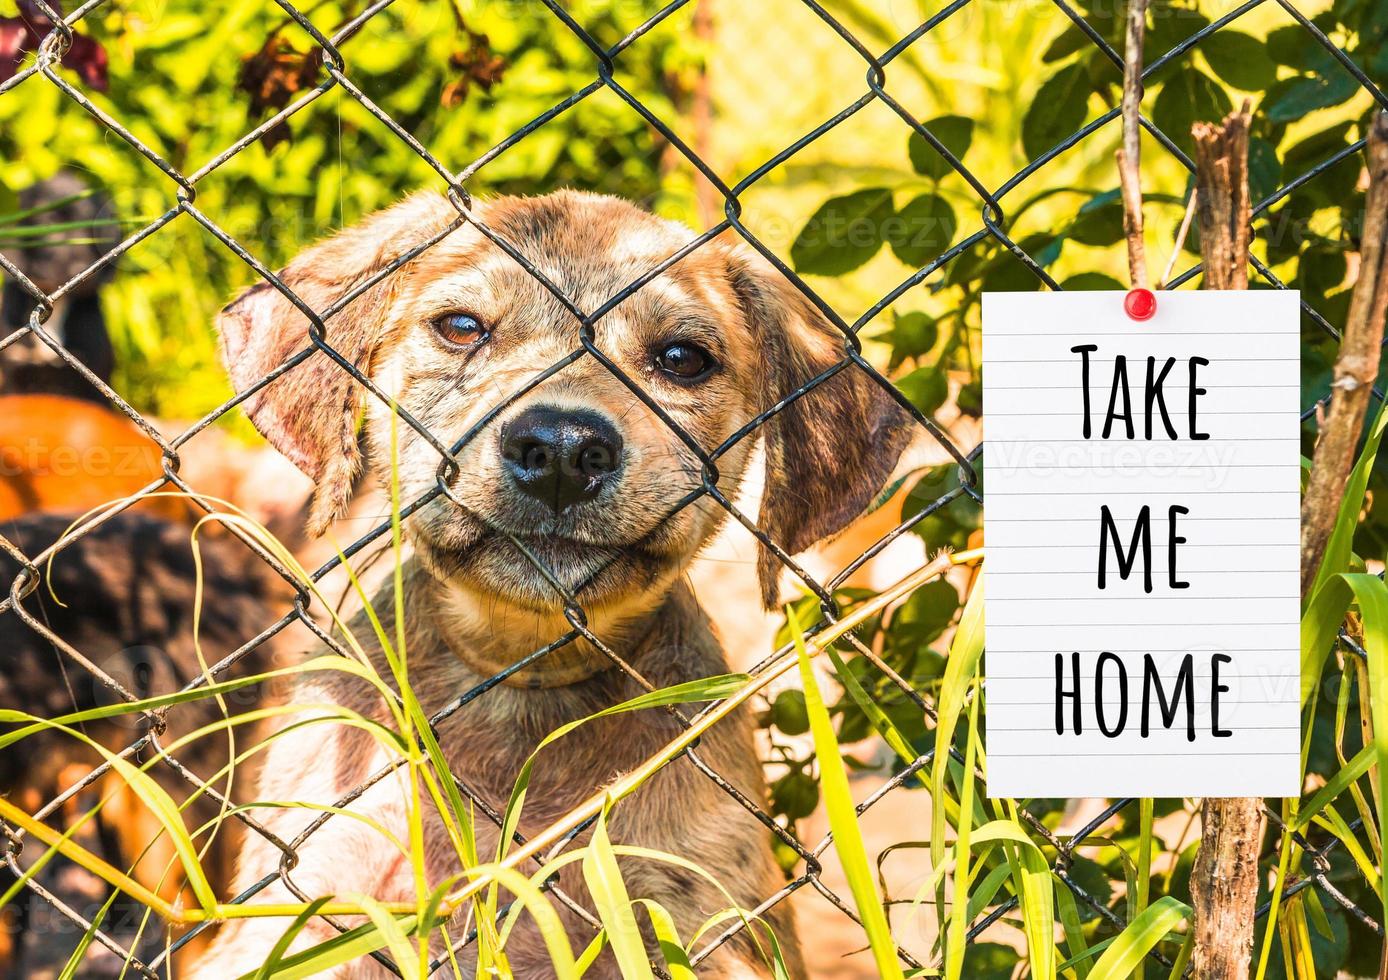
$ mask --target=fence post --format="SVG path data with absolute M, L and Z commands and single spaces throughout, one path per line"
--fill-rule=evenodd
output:
M 1258 861 L 1262 832 L 1262 800 L 1255 798 L 1206 798 L 1202 805 L 1202 839 L 1190 880 L 1194 919 L 1193 975 L 1201 980 L 1244 980 L 1248 977 L 1254 929 Z M 1197 209 L 1199 214 L 1205 289 L 1246 289 L 1251 217 L 1247 173 L 1249 115 L 1247 103 L 1242 110 L 1226 117 L 1222 124 L 1198 123 L 1192 129 L 1195 145 Z

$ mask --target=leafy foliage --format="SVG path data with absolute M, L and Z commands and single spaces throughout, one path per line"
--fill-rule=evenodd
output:
M 341 46 L 348 77 L 448 167 L 459 171 L 535 117 L 595 81 L 591 53 L 542 6 L 470 5 L 465 20 L 454 0 L 430 0 L 387 8 Z M 85 93 L 180 173 L 191 175 L 280 108 L 329 80 L 317 45 L 273 3 L 237 3 L 215 18 L 191 0 L 154 5 L 99 5 L 79 25 L 109 52 L 109 91 Z M 444 185 L 431 167 L 355 100 L 332 89 L 197 183 L 196 206 L 273 269 L 307 244 L 412 190 Z M 216 361 L 211 319 L 235 289 L 251 281 L 251 269 L 186 215 L 123 255 L 103 303 L 117 349 L 116 389 L 141 410 L 186 417 L 208 411 L 230 395 Z M 687 211 L 688 186 L 662 164 L 662 145 L 640 116 L 605 90 L 590 96 L 486 163 L 468 185 L 476 192 L 532 192 L 572 185 L 620 194 L 661 210 Z M 112 196 L 127 236 L 175 206 L 177 186 L 54 86 L 37 77 L 0 103 L 0 182 L 14 190 L 72 166 Z M 677 13 L 622 56 L 623 76 L 657 114 L 674 118 L 698 58 L 679 37 L 688 17 Z M 629 4 L 595 8 L 587 26 L 600 37 L 619 37 L 638 22 Z M 335 0 L 312 5 L 313 22 L 327 35 L 364 9 L 361 0 Z
M 1066 289 L 1123 289 L 1123 212 L 1111 155 L 1119 140 L 1116 117 L 1083 137 L 1080 132 L 1119 104 L 1122 70 L 1079 29 L 1064 18 L 1041 54 L 1033 94 L 995 141 L 1012 143 L 1019 171 L 1028 161 L 1045 163 L 1002 206 L 999 226 L 1015 249 L 986 232 L 976 191 L 918 133 L 907 135 L 894 180 L 825 201 L 815 218 L 844 212 L 852 202 L 873 199 L 878 235 L 868 236 L 861 215 L 851 250 L 806 261 L 791 251 L 798 272 L 849 278 L 887 249 L 900 265 L 897 278 L 908 285 L 878 323 L 862 326 L 865 340 L 883 345 L 894 382 L 918 409 L 947 419 L 978 414 L 978 325 L 983 291 L 1039 289 L 1045 275 Z M 1254 102 L 1249 185 L 1255 205 L 1255 254 L 1271 269 L 1272 282 L 1299 289 L 1312 310 L 1303 331 L 1303 400 L 1308 408 L 1327 393 L 1336 340 L 1318 321 L 1341 325 L 1347 313 L 1363 211 L 1362 156 L 1347 149 L 1366 135 L 1374 102 L 1341 62 L 1301 25 L 1234 24 L 1202 34 L 1225 9 L 1186 0 L 1160 0 L 1149 9 L 1143 113 L 1181 153 L 1190 154 L 1192 124 L 1221 118 L 1248 97 Z M 1373 681 L 1353 655 L 1327 656 L 1343 611 L 1356 600 L 1368 631 L 1373 613 L 1343 585 L 1327 599 L 1308 683 L 1321 694 L 1307 701 L 1308 781 L 1334 785 L 1302 818 L 1343 843 L 1330 862 L 1335 886 L 1360 908 L 1380 909 L 1374 836 L 1384 816 L 1360 786 L 1368 757 L 1354 736 Z M 1119 813 L 1092 855 L 1070 866 L 1070 878 L 1133 925 L 1117 937 L 1104 920 L 1057 888 L 1056 902 L 1075 976 L 1127 976 L 1153 943 L 1170 959 L 1183 955 L 1177 926 L 1184 918 L 1195 838 L 1154 841 L 1169 850 L 1170 870 L 1152 877 L 1137 907 L 1136 858 L 1154 845 L 1152 821 L 1131 807 Z M 1267 950 L 1258 977 L 1375 973 L 1381 942 L 1358 921 L 1307 888 L 1281 906 L 1258 937 Z M 935 703 L 947 685 L 945 643 L 960 620 L 958 587 L 940 580 L 857 631 L 861 646 Z M 844 693 L 837 703 L 841 741 L 861 763 L 882 726 L 851 692 L 865 689 L 917 753 L 929 749 L 933 724 L 882 670 L 858 656 L 839 666 Z M 1381 80 L 1388 66 L 1388 7 L 1363 0 L 1336 0 L 1312 20 L 1371 79 Z M 1382 469 L 1371 453 L 1361 465 L 1362 481 L 1341 518 L 1341 548 L 1327 562 L 1327 576 L 1364 567 L 1349 549 L 1380 558 L 1388 544 Z M 1170 149 L 1145 138 L 1146 210 L 1174 232 L 1189 192 L 1190 180 Z M 976 542 L 976 509 L 956 504 L 934 510 L 910 528 L 931 548 L 965 548 Z M 974 151 L 983 125 L 945 115 L 923 123 L 976 175 L 990 164 Z M 958 486 L 956 467 L 942 466 L 914 473 L 902 506 L 903 520 L 931 507 Z M 991 897 L 1023 899 L 1000 851 L 982 856 L 961 882 Z M 793 714 L 779 700 L 766 718 L 785 758 L 786 785 L 807 793 L 803 759 L 792 747 Z M 962 969 L 967 976 L 1016 976 L 1019 953 L 1008 945 L 970 945 Z M 1081 4 L 1083 18 L 1116 52 L 1123 50 L 1123 5 Z M 1047 184 L 1044 176 L 1076 143 L 1096 161 L 1081 186 Z M 949 825 L 959 834 L 967 781 L 955 765 L 947 789 L 935 786 L 933 807 L 949 810 Z M 1051 827 L 1060 819 L 1059 801 L 1034 800 L 1026 810 Z M 913 247 L 903 243 L 902 219 L 934 223 Z M 1199 237 L 1193 228 L 1175 270 L 1199 261 Z M 1162 262 L 1173 247 L 1170 238 L 1155 248 L 1149 226 L 1148 262 Z M 951 743 L 963 757 L 974 734 L 960 724 Z M 1306 857 L 1295 841 L 1282 840 L 1293 869 Z M 874 763 L 900 772 L 896 754 L 876 752 Z M 783 816 L 792 823 L 809 803 L 798 795 Z M 836 597 L 845 611 L 868 597 L 847 591 Z M 1181 810 L 1177 802 L 1156 801 L 1157 819 Z M 1281 857 L 1271 838 L 1262 857 L 1272 869 Z M 1359 575 L 1356 588 L 1381 590 L 1382 580 Z M 1308 454 L 1314 438 L 1314 419 L 1304 430 Z M 1128 883 L 1125 897 L 1108 886 L 1114 880 Z M 1357 750 L 1365 764 L 1343 770 Z M 963 240 L 969 246 L 952 257 L 947 250 Z

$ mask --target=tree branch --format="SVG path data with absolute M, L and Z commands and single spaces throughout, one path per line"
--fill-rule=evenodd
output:
M 1302 506 L 1301 550 L 1302 554 L 1301 577 L 1303 598 L 1313 583 L 1336 519 L 1356 453 L 1378 368 L 1388 302 L 1388 162 L 1388 113 L 1379 113 L 1372 126 L 1366 153 L 1370 180 L 1361 235 L 1359 271 L 1333 375 L 1332 398 L 1321 432 Z
M 1149 288 L 1145 251 L 1143 207 L 1140 177 L 1140 106 L 1143 93 L 1142 75 L 1147 0 L 1129 0 L 1127 11 L 1124 77 L 1121 108 L 1123 144 L 1116 154 L 1124 212 L 1124 231 L 1127 243 L 1130 278 L 1132 288 Z
M 1262 803 L 1258 798 L 1210 799 L 1202 803 L 1202 839 L 1190 880 L 1194 919 L 1193 975 L 1204 980 L 1247 980 L 1253 940 L 1258 858 L 1262 835 Z M 1197 208 L 1201 229 L 1201 245 L 1204 262 L 1204 289 L 1246 289 L 1251 216 L 1247 178 L 1249 115 L 1247 102 L 1241 112 L 1230 114 L 1221 124 L 1197 123 L 1192 129 L 1195 143 Z

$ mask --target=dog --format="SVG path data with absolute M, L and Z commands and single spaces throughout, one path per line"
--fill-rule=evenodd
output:
M 449 491 L 409 515 L 401 623 L 389 581 L 372 602 L 385 636 L 403 632 L 412 689 L 429 714 L 572 629 L 556 584 L 581 604 L 589 630 L 659 688 L 727 672 L 726 658 L 683 572 L 726 516 L 708 499 L 670 512 L 701 480 L 701 463 L 669 426 L 594 356 L 581 356 L 489 417 L 488 413 L 547 367 L 579 348 L 580 321 L 540 282 L 470 221 L 448 231 L 458 212 L 441 196 L 423 193 L 371 216 L 304 252 L 279 274 L 299 300 L 320 312 L 363 283 L 368 287 L 325 323 L 328 344 L 447 445 L 485 420 L 446 475 Z M 845 358 L 845 338 L 775 267 L 748 248 L 715 239 L 676 261 L 595 323 L 591 343 L 706 451 Z M 851 364 L 762 424 L 767 481 L 757 523 L 787 554 L 800 552 L 845 528 L 878 495 L 910 437 L 910 415 L 866 372 Z M 317 481 L 308 530 L 320 531 L 344 508 L 362 465 L 399 482 L 402 501 L 417 500 L 437 484 L 441 457 L 430 444 L 319 350 L 242 403 L 261 434 Z M 537 659 L 438 725 L 438 738 L 452 771 L 497 811 L 503 809 L 523 762 L 549 732 L 644 691 L 582 637 Z M 478 201 L 473 212 L 578 306 L 590 311 L 688 244 L 693 232 L 615 198 L 565 190 L 548 196 Z M 751 909 L 784 885 L 762 823 L 686 758 L 679 758 L 613 809 L 608 827 L 614 842 L 680 854 L 707 870 L 741 907 Z M 301 707 L 268 750 L 255 798 L 333 806 L 394 758 L 367 731 L 321 721 L 334 704 L 390 726 L 388 707 L 376 689 L 348 674 L 320 671 L 305 677 L 291 697 Z M 667 712 L 652 709 L 590 720 L 539 754 L 519 828 L 528 837 L 651 755 L 679 731 Z M 303 840 L 282 874 L 249 902 L 301 902 L 303 896 L 366 894 L 383 901 L 415 901 L 410 862 L 365 821 L 335 815 Z M 236 390 L 246 392 L 308 343 L 308 318 L 278 289 L 264 283 L 246 290 L 218 318 L 222 352 Z M 684 941 L 729 901 L 717 887 L 678 867 L 624 857 L 620 863 L 628 891 L 668 908 Z M 224 922 L 190 980 L 223 980 L 256 970 L 289 925 L 283 918 L 247 917 Z M 751 801 L 766 799 L 749 713 L 740 711 L 702 736 L 698 755 Z M 350 809 L 403 837 L 409 788 L 396 772 L 352 799 Z M 752 928 L 741 931 L 701 963 L 701 977 L 769 976 Z M 553 975 L 534 921 L 523 915 L 505 948 L 511 969 L 522 979 Z M 460 871 L 440 817 L 426 807 L 425 846 L 429 887 Z M 235 889 L 244 889 L 281 867 L 282 852 L 251 834 L 240 857 Z M 717 458 L 718 488 L 732 500 L 744 477 L 753 439 L 743 437 Z M 793 976 L 805 975 L 789 911 L 782 902 L 765 913 Z M 308 808 L 270 808 L 261 817 L 282 840 L 292 840 L 319 815 Z M 349 626 L 383 678 L 391 676 L 365 610 Z M 781 562 L 762 546 L 757 565 L 764 603 L 777 602 Z M 342 980 L 390 975 L 365 956 L 322 975 Z M 337 935 L 332 924 L 315 917 L 289 947 L 292 952 Z M 581 868 L 569 864 L 557 877 L 563 892 L 587 903 Z M 556 908 L 578 950 L 594 936 L 582 917 Z M 497 853 L 497 828 L 478 816 L 477 848 L 484 861 Z M 446 236 L 395 269 L 396 259 L 440 234 Z M 591 974 L 619 976 L 609 952 Z M 546 566 L 554 584 L 522 555 L 520 544 Z

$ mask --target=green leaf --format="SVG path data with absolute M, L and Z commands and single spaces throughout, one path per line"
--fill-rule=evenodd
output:
M 1282 166 L 1278 159 L 1275 147 L 1267 140 L 1253 135 L 1249 140 L 1248 163 L 1248 174 L 1250 194 L 1254 203 L 1261 201 L 1272 195 L 1280 187 L 1282 178 Z
M 830 276 L 842 275 L 863 265 L 875 255 L 883 243 L 884 225 L 894 214 L 891 190 L 879 187 L 862 190 L 826 201 L 813 215 L 797 237 L 791 248 L 791 257 L 796 272 Z
M 882 739 L 893 749 L 904 764 L 909 765 L 915 761 L 917 755 L 887 714 L 867 692 L 850 669 L 845 664 L 833 648 L 829 646 L 824 649 L 835 668 L 836 676 L 853 702 L 869 721 Z
M 1209 18 L 1192 5 L 1187 6 L 1173 3 L 1157 3 L 1149 8 L 1149 23 L 1144 42 L 1146 61 L 1151 62 L 1210 24 Z
M 323 896 L 308 903 L 296 917 L 270 950 L 268 956 L 255 974 L 254 980 L 269 980 L 281 963 L 290 946 L 307 925 L 318 913 L 319 909 L 331 900 L 331 896 Z
M 1354 78 L 1337 66 L 1333 73 L 1302 76 L 1280 80 L 1269 87 L 1262 101 L 1261 109 L 1268 120 L 1276 123 L 1293 122 L 1314 111 L 1339 105 L 1354 96 L 1359 90 Z
M 270 980 L 298 980 L 319 975 L 335 966 L 349 962 L 385 947 L 387 940 L 375 923 L 367 923 L 286 957 L 279 961 L 268 976 Z M 404 919 L 398 925 L 407 933 L 412 932 L 415 924 L 412 919 Z M 258 980 L 261 971 L 242 975 L 238 980 Z
M 1069 958 L 1058 967 L 1062 970 L 1073 969 L 1077 980 L 1084 980 L 1088 977 L 1091 965 L 1089 961 L 1096 954 L 1091 949 L 1086 939 L 1075 899 L 1069 888 L 1061 888 L 1056 891 L 1055 897 Z
M 217 904 L 216 896 L 203 870 L 197 847 L 186 828 L 179 807 L 162 787 L 149 774 L 120 757 L 107 754 L 107 760 L 122 781 L 158 821 L 171 842 L 191 889 L 203 908 L 210 909 Z
M 1262 42 L 1250 35 L 1225 28 L 1213 33 L 1200 42 L 1199 49 L 1216 75 L 1228 84 L 1245 91 L 1256 92 L 1266 89 L 1276 80 L 1277 69 Z
M 1014 891 L 1020 897 L 1024 928 L 1032 968 L 1031 975 L 1036 980 L 1054 980 L 1056 971 L 1054 936 L 1054 892 L 1051 867 L 1039 847 L 1021 827 L 1015 802 L 1007 801 L 1009 820 L 997 820 L 976 829 L 971 836 L 974 841 L 993 839 L 1004 841 L 1004 847 L 1014 880 Z
M 958 391 L 956 398 L 956 403 L 961 413 L 976 418 L 982 417 L 982 386 L 981 381 L 975 380 L 962 385 Z
M 1312 134 L 1292 145 L 1283 155 L 1283 165 L 1289 174 L 1298 175 L 1347 146 L 1352 123 L 1345 121 L 1331 125 Z
M 771 707 L 771 722 L 784 734 L 794 736 L 803 734 L 809 730 L 809 725 L 803 692 L 793 689 L 788 689 L 778 694 Z
M 895 382 L 899 390 L 924 414 L 931 415 L 943 405 L 948 395 L 948 380 L 944 372 L 936 366 L 926 366 L 918 369 Z
M 1009 249 L 999 249 L 984 273 L 982 287 L 984 291 L 1035 291 L 1041 288 L 1042 282 L 1031 269 Z M 1028 236 L 1016 244 L 1044 269 L 1054 262 L 1059 255 L 1064 243 L 1062 236 L 1045 233 L 1040 233 Z
M 1083 64 L 1077 63 L 1063 68 L 1041 85 L 1032 100 L 1023 119 L 1021 131 L 1023 147 L 1028 159 L 1035 159 L 1078 130 L 1085 123 L 1090 85 L 1088 72 Z
M 1299 25 L 1289 25 L 1272 31 L 1268 34 L 1266 49 L 1268 56 L 1275 62 L 1305 72 L 1324 72 L 1337 66 L 1334 56 L 1324 48 L 1314 36 Z
M 943 859 L 945 812 L 943 801 L 945 793 L 945 778 L 956 726 L 983 650 L 984 600 L 984 579 L 980 578 L 976 582 L 966 602 L 964 612 L 951 644 L 945 673 L 937 700 L 937 719 L 932 770 L 933 821 L 931 839 L 933 863 L 938 866 Z
M 880 336 L 882 340 L 890 344 L 892 349 L 889 370 L 893 370 L 908 358 L 919 358 L 928 354 L 936 344 L 939 332 L 936 319 L 925 312 L 913 312 L 894 316 L 892 329 Z
M 961 162 L 971 143 L 974 125 L 972 118 L 955 115 L 944 115 L 923 123 L 924 127 Z M 920 134 L 912 131 L 908 143 L 909 158 L 916 172 L 936 181 L 955 171 L 942 155 Z
M 775 781 L 771 787 L 771 798 L 774 812 L 785 815 L 792 821 L 803 819 L 811 815 L 817 809 L 819 798 L 819 789 L 814 779 L 801 770 L 792 770 Z
M 637 899 L 636 903 L 646 909 L 660 950 L 672 980 L 696 980 L 696 975 L 680 938 L 677 927 L 672 916 L 664 907 L 650 899 Z
M 8 222 L 17 215 L 20 209 L 17 195 L 5 182 L 0 182 L 0 221 Z
M 1345 252 L 1338 248 L 1326 247 L 1311 247 L 1303 253 L 1298 264 L 1296 283 L 1302 292 L 1319 296 L 1323 296 L 1337 289 L 1344 283 L 1348 270 L 1348 265 Z
M 1123 238 L 1123 208 L 1119 191 L 1115 189 L 1094 196 L 1080 208 L 1075 219 L 1065 232 L 1065 237 L 1086 245 L 1096 247 L 1109 247 Z
M 1101 273 L 1089 272 L 1079 273 L 1060 282 L 1061 289 L 1069 291 L 1098 290 L 1121 290 L 1125 288 L 1119 281 L 1110 276 Z
M 915 198 L 903 207 L 886 225 L 887 238 L 895 255 L 908 266 L 922 267 L 945 251 L 953 240 L 957 227 L 956 219 L 952 208 L 942 196 L 927 193 Z
M 960 603 L 959 595 L 954 585 L 943 579 L 927 583 L 914 591 L 895 613 L 892 620 L 893 640 L 900 639 L 918 646 L 924 646 L 941 635 L 952 621 Z
M 1185 66 L 1174 72 L 1163 85 L 1153 105 L 1152 120 L 1174 143 L 1188 154 L 1193 153 L 1192 124 L 1201 121 L 1219 121 L 1231 111 L 1232 104 L 1224 89 L 1207 76 L 1193 67 Z
M 974 943 L 969 946 L 964 958 L 964 975 L 971 980 L 1008 980 L 1012 977 L 1019 959 L 1017 952 L 1009 946 L 997 943 Z
M 391 957 L 404 980 L 423 980 L 419 955 L 409 942 L 409 935 L 415 933 L 416 916 L 398 918 L 387 910 L 377 901 L 368 896 L 356 896 L 356 900 L 361 904 L 367 916 L 383 938 Z

